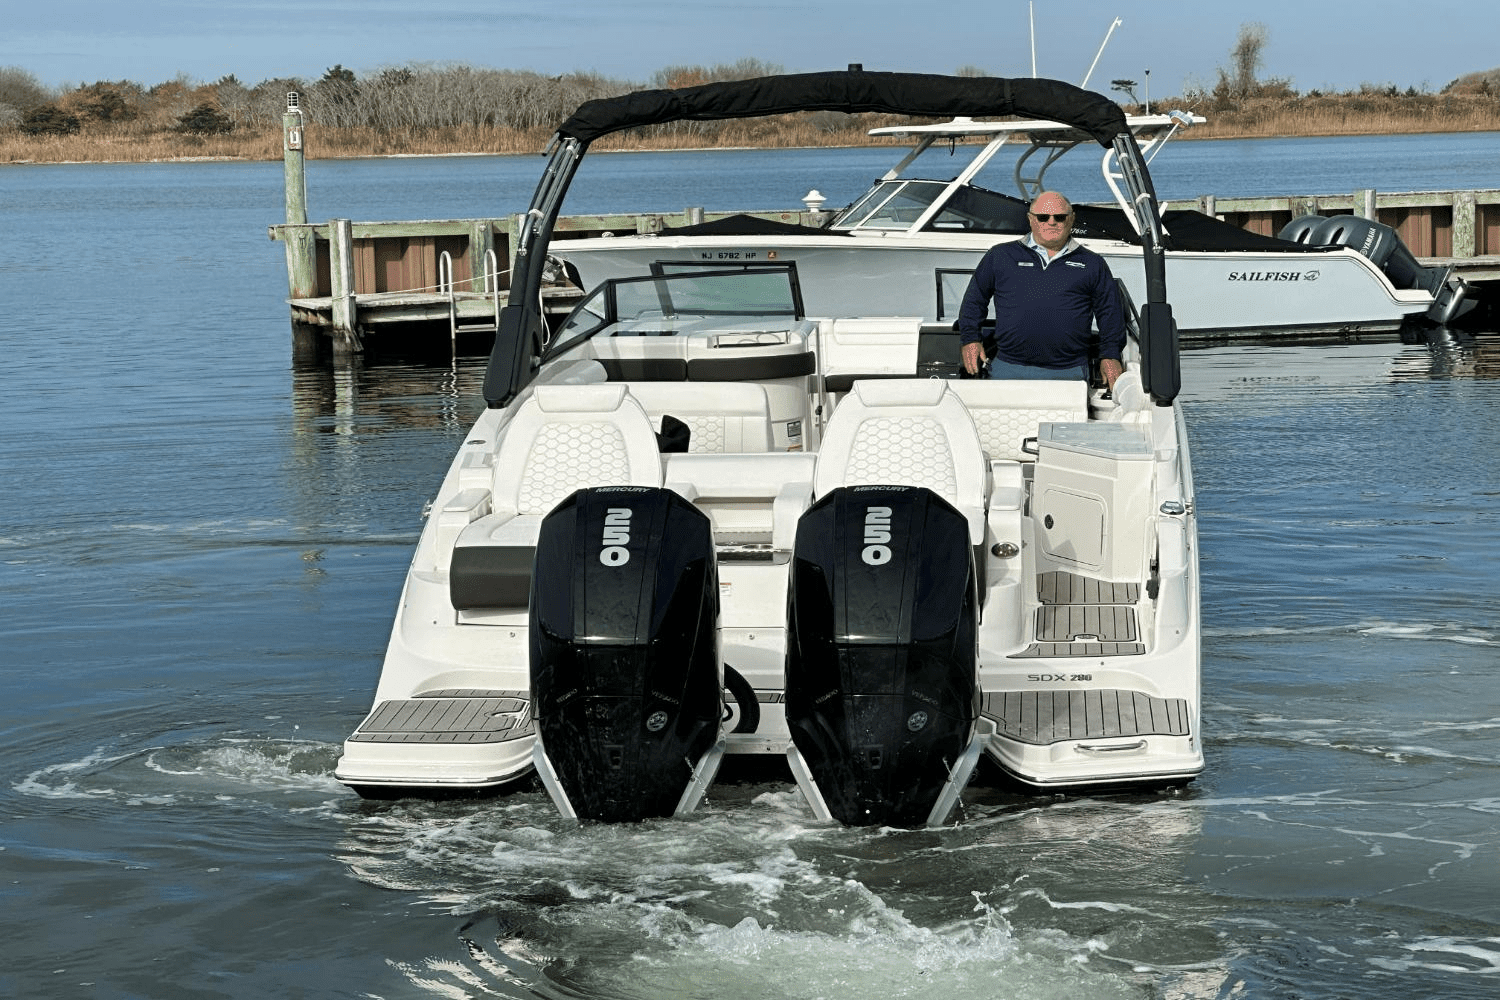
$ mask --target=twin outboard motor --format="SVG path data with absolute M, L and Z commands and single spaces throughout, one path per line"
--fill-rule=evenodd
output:
M 1470 288 L 1463 279 L 1455 276 L 1451 266 L 1423 266 L 1405 245 L 1392 227 L 1359 216 L 1342 214 L 1328 217 L 1312 215 L 1296 218 L 1280 231 L 1278 238 L 1312 246 L 1346 246 L 1357 251 L 1381 269 L 1397 289 L 1423 289 L 1435 297 L 1427 317 L 1435 322 L 1445 323 L 1468 311 L 1476 304 L 1468 294 Z
M 718 654 L 718 582 L 710 519 L 673 491 L 646 487 L 595 487 L 574 492 L 543 520 L 536 550 L 530 606 L 530 657 L 533 710 L 539 735 L 538 770 L 563 815 L 605 821 L 632 821 L 690 810 L 712 777 L 722 753 L 723 677 Z
M 850 825 L 912 826 L 942 822 L 973 766 L 973 736 L 978 709 L 976 580 L 969 532 L 965 517 L 934 492 L 921 487 L 859 486 L 833 489 L 801 517 L 796 534 L 789 598 L 786 675 L 786 712 L 793 739 L 792 765 L 816 813 Z

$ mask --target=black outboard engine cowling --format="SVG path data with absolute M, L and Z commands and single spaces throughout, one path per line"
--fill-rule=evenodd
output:
M 922 487 L 855 486 L 832 490 L 801 517 L 797 530 L 789 597 L 786 676 L 787 718 L 796 749 L 805 762 L 830 815 L 847 825 L 917 826 L 925 822 L 970 740 L 977 714 L 977 599 L 972 547 L 965 517 L 934 492 Z
M 546 758 L 574 813 L 585 820 L 630 821 L 673 814 L 697 767 L 716 743 L 723 711 L 723 676 L 718 653 L 718 584 L 710 519 L 673 491 L 643 487 L 595 487 L 574 492 L 543 520 L 537 547 L 530 606 L 530 662 L 533 709 Z

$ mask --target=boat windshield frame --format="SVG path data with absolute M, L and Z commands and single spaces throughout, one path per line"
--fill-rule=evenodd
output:
M 929 210 L 937 202 L 947 200 L 944 196 L 950 186 L 947 182 L 917 178 L 881 179 L 857 201 L 842 211 L 827 227 L 832 230 L 875 229 L 901 231 L 910 230 L 917 221 L 929 214 Z M 904 216 L 897 213 L 904 209 Z
M 688 336 L 701 331 L 706 321 L 719 329 L 737 322 L 763 325 L 768 318 L 784 319 L 790 326 L 806 318 L 794 262 L 761 264 L 717 267 L 608 279 L 576 305 L 562 322 L 539 363 L 545 364 L 576 349 L 599 335 L 658 336 Z M 725 282 L 739 282 L 741 295 L 727 294 Z M 784 284 L 770 280 L 778 276 L 785 278 Z
M 974 182 L 1006 144 L 1014 140 L 1025 147 L 1010 171 L 1019 199 L 1027 205 L 1045 190 L 1045 175 L 1050 166 L 1079 145 L 1089 142 L 1088 134 L 1058 121 L 977 121 L 966 117 L 939 124 L 872 128 L 870 135 L 916 140 L 906 156 L 828 223 L 828 230 L 914 233 L 955 227 L 938 224 L 950 204 L 967 188 L 994 195 L 999 194 Z M 1163 114 L 1127 116 L 1127 126 L 1138 141 L 1147 164 L 1182 128 L 1205 121 L 1201 116 L 1175 111 Z M 946 141 L 952 151 L 979 138 L 985 142 L 973 145 L 974 155 L 956 176 L 946 180 L 906 174 L 933 145 Z M 899 219 L 886 209 L 897 199 L 918 189 L 909 185 L 934 189 L 931 198 L 912 199 L 913 204 L 920 202 L 922 210 Z M 1099 168 L 1121 208 L 1131 215 L 1114 174 L 1115 151 L 1105 148 Z M 1012 225 L 978 226 L 979 231 L 1005 233 L 1016 231 Z M 1033 157 L 1040 153 L 1042 158 L 1033 165 Z

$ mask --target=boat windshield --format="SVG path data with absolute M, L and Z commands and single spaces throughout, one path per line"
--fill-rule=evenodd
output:
M 542 361 L 551 360 L 595 336 L 683 336 L 702 329 L 706 322 L 720 328 L 737 320 L 762 321 L 768 317 L 784 318 L 789 324 L 802 318 L 801 299 L 793 264 L 695 271 L 605 281 L 576 306 L 560 326 Z
M 991 233 L 1023 234 L 1029 231 L 1026 203 L 1020 199 L 971 185 L 965 185 L 956 189 L 942 209 L 924 228 L 930 230 L 958 230 Z
M 850 229 L 865 228 L 903 230 L 910 228 L 942 193 L 947 185 L 943 182 L 928 180 L 891 180 L 878 183 L 858 201 L 840 214 L 830 225 L 830 229 Z

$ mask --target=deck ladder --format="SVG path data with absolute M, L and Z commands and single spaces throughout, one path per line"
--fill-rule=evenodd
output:
M 439 289 L 448 297 L 450 324 L 450 336 L 455 352 L 458 333 L 499 332 L 500 294 L 497 254 L 493 248 L 485 252 L 482 293 L 491 303 L 491 318 L 475 322 L 460 322 L 458 311 L 459 294 L 453 275 L 453 261 L 449 251 L 443 251 L 439 260 Z M 475 297 L 472 291 L 467 297 Z M 470 279 L 471 288 L 474 282 Z

